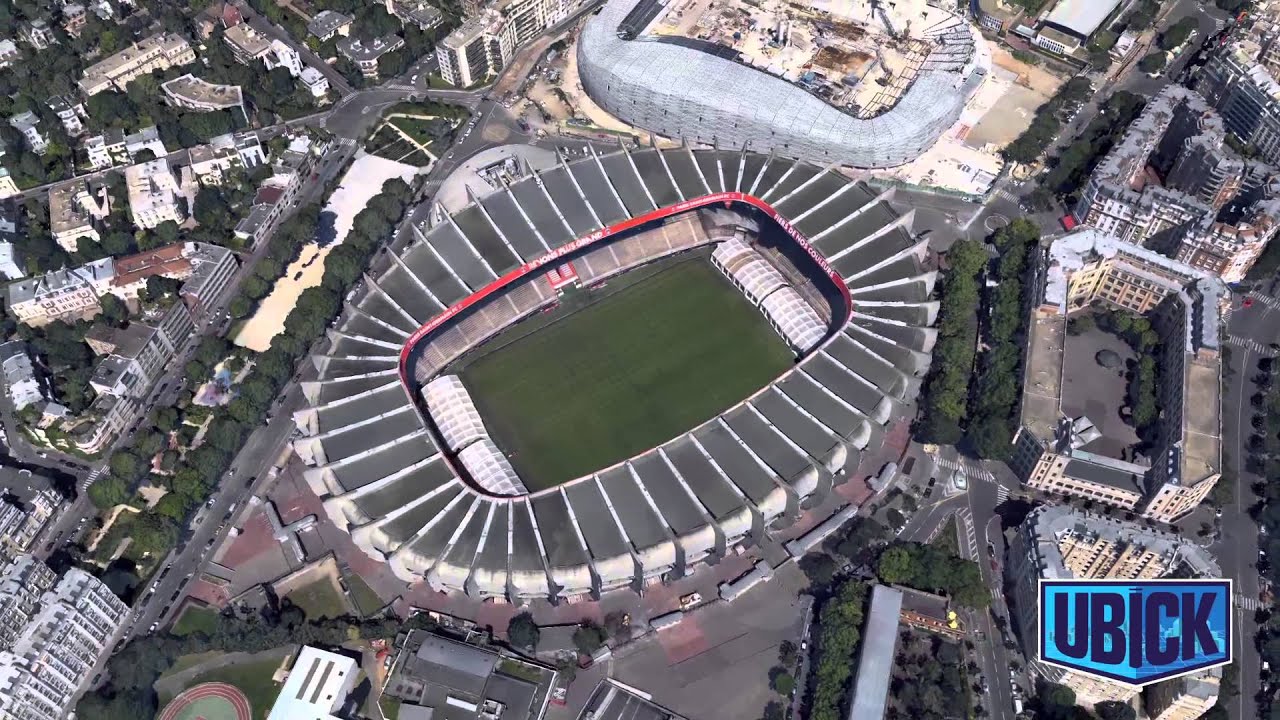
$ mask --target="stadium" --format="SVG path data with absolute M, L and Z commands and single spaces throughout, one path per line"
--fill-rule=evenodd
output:
M 748 152 L 618 148 L 539 171 L 448 214 L 439 212 L 354 293 L 315 360 L 319 378 L 302 386 L 310 406 L 294 414 L 300 435 L 293 443 L 329 516 L 367 555 L 387 562 L 401 579 L 479 598 L 573 598 L 680 577 L 701 564 L 788 527 L 855 474 L 863 453 L 880 445 L 886 422 L 905 413 L 929 364 L 936 307 L 927 241 L 912 232 L 913 213 L 894 210 L 891 190 L 880 192 L 816 165 Z
M 816 92 L 741 61 L 731 47 L 694 38 L 645 35 L 644 30 L 666 5 L 652 0 L 612 0 L 584 26 L 577 44 L 579 76 L 584 90 L 605 111 L 630 125 L 673 138 L 777 153 L 821 164 L 831 163 L 861 168 L 886 168 L 905 164 L 920 156 L 960 119 L 963 108 L 986 77 L 992 59 L 976 28 L 950 12 L 919 2 L 928 20 L 912 34 L 932 49 L 897 81 L 911 83 L 894 101 L 871 118 L 832 105 Z

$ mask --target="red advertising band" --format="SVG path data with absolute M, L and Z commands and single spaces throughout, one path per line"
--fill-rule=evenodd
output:
M 849 289 L 841 276 L 798 230 L 769 204 L 758 198 L 741 192 L 723 192 L 704 196 L 655 210 L 583 236 L 512 270 L 435 316 L 413 333 L 405 343 L 400 354 L 399 369 L 402 382 L 408 391 L 409 387 L 406 365 L 413 347 L 425 337 L 460 313 L 492 296 L 517 281 L 567 256 L 582 250 L 613 236 L 651 222 L 693 209 L 717 203 L 743 202 L 761 210 L 783 229 L 813 260 L 838 288 L 846 303 L 846 313 L 853 305 Z

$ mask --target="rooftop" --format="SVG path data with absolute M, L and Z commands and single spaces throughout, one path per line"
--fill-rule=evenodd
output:
M 354 685 L 359 668 L 356 661 L 344 655 L 325 651 L 309 646 L 303 646 L 268 716 L 268 720 L 295 720 L 303 718 L 310 720 L 339 720 L 332 713 L 344 704 L 348 694 Z
M 338 51 L 355 63 L 376 61 L 383 55 L 399 48 L 404 44 L 403 39 L 395 35 L 384 36 L 365 43 L 356 37 L 349 37 L 338 41 L 337 46 Z
M 1095 32 L 1102 23 L 1120 4 L 1120 0 L 1059 0 L 1045 21 L 1063 28 L 1086 39 Z
M 132 255 L 116 258 L 116 275 L 112 282 L 116 287 L 123 287 L 152 276 L 185 277 L 191 273 L 192 263 L 186 256 L 189 249 L 186 243 L 175 243 Z
M 139 58 L 156 52 L 171 53 L 183 46 L 189 47 L 187 40 L 179 35 L 171 33 L 159 33 L 143 40 L 87 68 L 81 81 L 81 86 L 86 88 L 112 81 L 115 77 L 132 68 Z
M 386 692 L 403 700 L 402 707 L 417 713 L 429 710 L 435 720 L 479 720 L 495 712 L 507 720 L 519 720 L 537 716 L 554 675 L 553 671 L 500 655 L 492 650 L 417 631 L 407 635 L 394 671 L 387 682 Z M 541 673 L 541 679 L 535 682 L 502 671 L 510 663 L 518 663 Z
M 337 31 L 341 26 L 351 24 L 352 18 L 336 11 L 324 10 L 315 15 L 307 25 L 308 32 L 312 35 L 323 38 L 328 36 Z
M 77 267 L 58 270 L 36 277 L 23 279 L 12 283 L 8 286 L 10 306 L 75 287 L 105 283 L 114 276 L 114 266 L 112 258 L 108 257 Z
M 1088 536 L 1119 545 L 1140 547 L 1167 559 L 1167 571 L 1172 571 L 1178 563 L 1185 563 L 1202 577 L 1219 577 L 1221 572 L 1216 560 L 1207 550 L 1185 540 L 1177 534 L 1155 530 L 1138 523 L 1127 522 L 1063 505 L 1042 505 L 1027 517 L 1027 527 L 1034 540 L 1036 560 L 1043 579 L 1070 579 L 1075 575 L 1065 566 L 1060 544 L 1068 536 Z
M 227 28 L 224 33 L 224 39 L 234 49 L 252 58 L 260 58 L 271 51 L 272 44 L 270 39 L 259 33 L 246 23 L 240 23 Z
M 209 83 L 189 73 L 161 85 L 167 94 L 179 100 L 198 105 L 222 108 L 238 107 L 243 104 L 242 92 L 240 86 Z
M 876 584 L 873 588 L 871 601 L 862 638 L 862 646 L 857 670 L 853 697 L 848 716 L 850 720 L 882 717 L 885 712 L 903 597 L 902 591 L 883 585 Z

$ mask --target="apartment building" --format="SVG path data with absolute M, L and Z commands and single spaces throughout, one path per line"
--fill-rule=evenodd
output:
M 1006 573 L 1013 586 L 1011 618 L 1019 627 L 1026 658 L 1039 658 L 1039 580 L 1044 579 L 1147 579 L 1164 577 L 1177 572 L 1180 576 L 1221 577 L 1221 571 L 1215 559 L 1204 549 L 1183 540 L 1179 535 L 1152 530 L 1140 524 L 1125 522 L 1064 506 L 1041 506 L 1029 514 L 1010 544 Z M 1037 671 L 1049 681 L 1066 685 L 1076 693 L 1077 703 L 1087 707 L 1103 701 L 1129 702 L 1140 692 L 1137 687 L 1049 665 L 1033 659 Z
M 211 83 L 196 77 L 189 73 L 161 84 L 161 88 L 165 95 L 168 103 L 174 106 L 205 112 L 223 109 L 240 108 L 243 112 L 243 93 L 240 86 Z
M 1263 47 L 1253 39 L 1246 38 L 1235 42 L 1213 54 L 1197 76 L 1195 88 L 1221 115 L 1226 129 L 1244 144 L 1253 146 L 1261 157 L 1274 164 L 1280 164 L 1280 85 L 1266 66 L 1257 60 L 1263 53 Z
M 1143 706 L 1150 720 L 1198 720 L 1216 704 L 1219 696 L 1222 668 L 1213 668 L 1202 673 L 1174 679 L 1158 683 L 1144 690 L 1143 697 Z
M 240 23 L 226 29 L 223 35 L 223 39 L 230 49 L 234 58 L 242 64 L 249 65 L 265 58 L 272 52 L 272 46 L 271 39 L 258 32 L 246 23 Z
M 132 222 L 139 228 L 151 229 L 166 221 L 181 223 L 185 220 L 185 213 L 180 204 L 181 190 L 166 158 L 159 158 L 154 160 L 130 166 L 124 172 Z
M 99 346 L 109 344 L 112 350 L 96 367 L 90 379 L 90 385 L 98 394 L 139 399 L 145 397 L 146 392 L 162 374 L 194 331 L 190 312 L 183 303 L 177 303 L 153 318 L 133 321 L 126 328 L 113 332 L 108 340 L 99 337 Z
M 68 135 L 72 137 L 76 137 L 84 132 L 84 123 L 88 118 L 84 105 L 79 100 L 69 96 L 56 95 L 48 99 L 47 105 L 59 119 Z
M 0 369 L 3 373 L 5 391 L 16 411 L 46 399 L 44 388 L 36 373 L 29 354 L 26 342 L 20 339 L 0 344 Z
M 1234 283 L 1242 279 L 1280 227 L 1280 186 L 1272 166 L 1244 160 L 1227 145 L 1224 121 L 1200 95 L 1184 88 L 1171 85 L 1154 98 L 1092 173 L 1073 212 L 1077 221 L 1128 242 L 1166 249 L 1171 256 Z
M 336 11 L 328 10 L 322 10 L 313 17 L 307 25 L 308 33 L 323 42 L 336 37 L 348 37 L 353 22 L 352 18 Z
M 48 22 L 43 19 L 38 19 L 22 23 L 19 27 L 19 38 L 37 50 L 45 50 L 57 43 L 57 38 Z
M 202 185 L 221 185 L 225 180 L 226 173 L 234 168 L 250 169 L 267 164 L 267 155 L 255 131 L 217 136 L 211 139 L 209 144 L 195 147 L 188 152 L 191 171 Z
M 48 145 L 48 140 L 40 131 L 38 127 L 40 120 L 32 111 L 26 111 L 9 118 L 9 124 L 21 133 L 28 147 L 38 155 L 42 155 L 46 152 Z
M 1010 466 L 1028 487 L 1045 492 L 1104 503 L 1161 522 L 1171 522 L 1191 511 L 1206 497 L 1222 473 L 1221 353 L 1223 314 L 1231 301 L 1226 285 L 1210 274 L 1141 247 L 1120 241 L 1090 228 L 1059 237 L 1037 261 L 1044 278 L 1040 302 L 1032 311 L 1020 422 Z M 1096 305 L 1121 309 L 1148 318 L 1159 336 L 1157 404 L 1161 410 L 1157 441 L 1143 456 L 1125 436 L 1133 431 L 1118 425 L 1123 398 L 1090 396 L 1096 382 L 1083 363 L 1070 366 L 1064 360 L 1072 342 L 1066 331 L 1068 319 Z
M 130 162 L 144 151 L 150 151 L 154 158 L 164 157 L 169 153 L 159 136 L 157 126 L 149 126 L 127 136 L 121 129 L 109 129 L 102 135 L 87 138 L 83 146 L 91 166 L 99 170 Z
M 329 82 L 323 73 L 315 68 L 308 66 L 304 66 L 298 75 L 299 80 L 306 87 L 313 97 L 320 98 L 324 97 L 328 92 L 330 88 Z
M 389 35 L 385 37 L 366 42 L 358 38 L 350 37 L 339 40 L 336 45 L 338 52 L 360 68 L 362 75 L 369 78 L 376 78 L 379 72 L 378 63 L 383 56 L 404 46 L 404 40 L 396 35 Z
M 8 563 L 18 556 L 34 549 L 35 540 L 48 523 L 67 504 L 67 499 L 55 489 L 50 478 L 28 470 L 7 466 L 0 466 L 0 562 Z
M 0 40 L 0 68 L 8 67 L 21 58 L 21 52 L 13 41 L 8 39 Z
M 70 712 L 80 689 L 89 679 L 98 661 L 111 645 L 129 613 L 128 605 L 112 594 L 102 582 L 80 569 L 72 568 L 53 585 L 53 572 L 29 555 L 22 555 L 0 573 L 0 602 L 6 602 L 0 625 L 0 716 L 34 720 L 60 720 Z
M 19 322 L 34 326 L 42 326 L 55 320 L 89 318 L 101 312 L 100 297 L 109 291 L 114 274 L 114 264 L 110 257 L 74 268 L 63 269 L 11 283 L 7 288 L 9 309 Z
M 563 0 L 504 0 L 492 8 L 486 9 L 471 17 L 442 41 L 437 49 L 442 77 L 454 86 L 467 87 L 476 84 L 501 71 L 506 65 L 519 47 L 568 15 L 569 4 Z
M 385 6 L 388 13 L 398 18 L 405 24 L 412 23 L 425 32 L 437 26 L 443 21 L 443 15 L 439 9 L 423 0 L 385 0 Z
M 194 51 L 186 39 L 173 33 L 161 33 L 147 38 L 87 68 L 78 84 L 84 95 L 91 96 L 112 88 L 121 91 L 126 91 L 128 82 L 144 74 L 194 62 L 196 58 Z
M 207 319 L 207 313 L 221 302 L 235 275 L 239 265 L 232 250 L 219 246 L 203 243 L 189 243 L 191 249 L 187 256 L 192 266 L 191 274 L 184 283 L 179 292 L 195 320 L 200 321 Z
M 104 185 L 91 194 L 87 181 L 74 180 L 52 188 L 49 195 L 50 228 L 54 241 L 67 252 L 77 252 L 82 237 L 97 243 L 101 238 L 94 223 L 108 216 L 110 212 L 110 195 Z

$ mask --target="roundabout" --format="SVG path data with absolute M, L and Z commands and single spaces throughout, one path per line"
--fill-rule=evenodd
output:
M 172 700 L 160 715 L 160 720 L 251 720 L 252 716 L 250 704 L 246 696 L 234 686 L 224 683 L 202 683 L 186 690 Z

